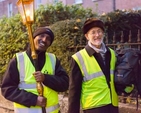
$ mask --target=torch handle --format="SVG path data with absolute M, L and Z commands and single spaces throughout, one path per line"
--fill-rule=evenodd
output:
M 43 86 L 41 82 L 37 82 L 36 84 L 37 90 L 40 96 L 43 96 Z M 45 107 L 42 107 L 42 113 L 46 113 L 46 111 Z
M 46 111 L 45 107 L 42 107 L 42 113 L 46 113 Z
M 43 96 L 43 91 L 44 93 L 43 88 L 44 90 L 42 83 L 41 82 L 37 82 L 36 85 L 37 90 L 39 95 L 42 96 Z M 36 69 L 37 72 L 38 70 L 37 60 L 34 60 L 34 64 Z M 46 113 L 46 111 L 45 107 L 42 107 L 42 113 Z
M 29 39 L 31 48 L 31 55 L 33 60 L 34 66 L 36 71 L 39 71 L 38 64 L 38 57 L 35 50 L 35 45 L 34 44 L 32 31 L 31 26 L 31 24 L 27 24 L 28 31 L 29 35 Z M 43 86 L 41 82 L 37 82 L 36 85 L 37 90 L 40 96 L 43 96 Z M 46 113 L 45 107 L 42 107 L 42 113 Z

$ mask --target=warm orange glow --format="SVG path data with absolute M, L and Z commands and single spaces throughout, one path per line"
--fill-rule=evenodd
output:
M 19 0 L 17 3 L 18 9 L 20 13 L 24 24 L 28 23 L 32 23 L 34 20 L 34 7 L 33 3 L 34 5 L 34 0 Z

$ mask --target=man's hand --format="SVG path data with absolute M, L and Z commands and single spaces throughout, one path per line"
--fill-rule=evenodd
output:
M 46 107 L 46 103 L 47 99 L 42 96 L 38 96 L 36 104 L 37 106 Z
M 33 74 L 35 78 L 36 82 L 43 82 L 44 80 L 44 74 L 41 73 L 41 71 L 36 71 L 38 72 L 34 72 Z

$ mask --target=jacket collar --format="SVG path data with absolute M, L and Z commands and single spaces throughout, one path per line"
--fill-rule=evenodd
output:
M 88 45 L 86 45 L 85 48 L 87 52 L 90 57 L 94 55 L 94 54 L 97 52 Z M 106 53 L 111 51 L 109 49 L 106 45 L 107 52 Z
M 40 52 L 41 51 L 36 51 L 37 56 L 39 59 L 45 56 L 46 51 Z M 27 55 L 31 58 L 31 49 L 29 45 L 26 51 Z

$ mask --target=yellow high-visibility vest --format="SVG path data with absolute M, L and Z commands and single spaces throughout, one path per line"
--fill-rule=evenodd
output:
M 17 61 L 17 65 L 19 72 L 20 77 L 19 89 L 23 89 L 34 94 L 38 95 L 38 93 L 36 87 L 36 81 L 33 75 L 34 71 L 35 73 L 35 68 L 26 53 L 27 52 L 16 53 Z M 55 91 L 44 85 L 43 84 L 44 91 L 43 96 L 47 98 L 47 103 L 45 108 L 47 112 L 48 113 L 58 113 L 59 111 L 58 94 L 59 93 Z M 47 74 L 54 75 L 55 71 L 56 58 L 54 54 L 48 53 L 46 53 L 45 63 L 41 71 L 43 73 Z M 42 111 L 41 107 L 37 106 L 32 106 L 29 108 L 23 105 L 16 103 L 14 103 L 14 107 L 15 113 L 42 113 Z M 41 58 L 40 60 L 42 60 Z
M 115 90 L 114 81 L 114 73 L 116 61 L 116 57 L 114 52 L 111 48 L 110 50 L 111 54 L 110 71 L 110 89 L 107 83 L 106 78 L 94 56 L 92 56 L 90 57 L 85 49 L 82 49 L 82 50 L 78 52 L 72 56 L 75 61 L 76 61 L 79 66 L 80 69 L 82 73 L 83 78 L 81 94 L 81 104 L 83 109 L 86 109 L 95 108 L 109 104 L 113 104 L 113 106 L 118 106 L 118 98 L 117 94 Z

